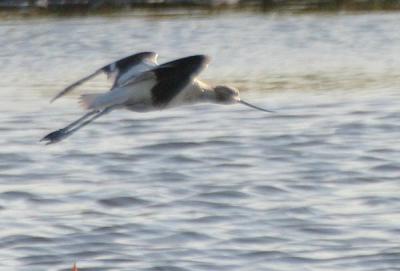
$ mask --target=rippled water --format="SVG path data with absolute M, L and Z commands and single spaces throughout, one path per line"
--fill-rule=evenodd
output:
M 234 13 L 210 15 L 194 12 L 191 16 L 170 14 L 166 16 L 134 13 L 101 17 L 2 19 L 0 23 L 0 132 L 0 270 L 69 270 L 75 260 L 82 270 L 260 271 L 266 270 L 397 270 L 400 265 L 400 144 L 400 33 L 398 29 L 400 14 L 332 14 L 290 15 Z M 37 142 L 45 134 L 64 125 L 83 114 L 76 101 L 79 92 L 50 105 L 48 101 L 61 88 L 109 61 L 142 50 L 159 51 L 161 62 L 193 53 L 207 53 L 213 57 L 213 62 L 203 76 L 211 82 L 232 84 L 242 89 L 242 97 L 279 113 L 265 114 L 240 106 L 199 105 L 145 114 L 120 111 L 106 116 L 59 144 L 44 146 Z M 100 79 L 82 87 L 80 92 L 106 89 L 107 83 Z

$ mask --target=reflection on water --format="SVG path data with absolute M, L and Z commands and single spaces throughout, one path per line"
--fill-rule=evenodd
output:
M 1 21 L 0 110 L 0 268 L 6 270 L 67 270 L 75 260 L 85 270 L 293 270 L 294 266 L 303 270 L 372 270 L 395 269 L 400 265 L 399 218 L 400 199 L 398 194 L 399 164 L 399 131 L 400 35 L 397 29 L 399 14 L 319 15 L 298 16 L 234 14 L 221 16 L 165 17 L 134 16 L 127 13 L 123 16 L 102 17 L 48 18 Z M 214 83 L 230 83 L 243 90 L 242 96 L 259 105 L 276 110 L 277 114 L 266 114 L 239 106 L 200 105 L 144 114 L 120 111 L 106 116 L 62 143 L 46 147 L 37 142 L 48 131 L 61 127 L 83 113 L 76 102 L 77 93 L 50 105 L 47 101 L 64 86 L 111 60 L 141 50 L 153 50 L 159 53 L 161 62 L 184 55 L 204 52 L 214 59 L 203 77 Z M 86 85 L 81 91 L 105 90 L 108 84 L 100 79 Z

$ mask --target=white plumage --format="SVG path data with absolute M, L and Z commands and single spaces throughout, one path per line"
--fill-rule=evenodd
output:
M 80 97 L 80 104 L 90 112 L 63 128 L 48 134 L 42 140 L 49 144 L 57 142 L 67 137 L 106 113 L 119 108 L 123 108 L 137 112 L 144 112 L 154 110 L 160 110 L 185 104 L 190 104 L 202 102 L 210 102 L 224 104 L 240 103 L 262 111 L 272 112 L 247 103 L 239 98 L 239 90 L 226 86 L 211 86 L 201 81 L 195 77 L 209 64 L 209 57 L 202 55 L 195 55 L 168 62 L 157 66 L 157 54 L 152 52 L 143 52 L 126 57 L 103 67 L 86 77 L 68 86 L 54 97 L 53 101 L 68 93 L 81 84 L 103 72 L 115 80 L 109 92 L 97 94 L 85 94 Z

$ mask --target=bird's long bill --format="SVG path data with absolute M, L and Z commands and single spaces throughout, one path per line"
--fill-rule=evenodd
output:
M 249 107 L 262 111 L 272 113 L 274 113 L 274 111 L 269 110 L 256 106 L 242 100 L 240 100 L 239 103 L 243 104 Z

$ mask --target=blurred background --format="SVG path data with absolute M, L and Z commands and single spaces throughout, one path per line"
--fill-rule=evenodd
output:
M 336 10 L 340 9 L 353 10 L 391 10 L 400 8 L 400 1 L 396 0 L 0 0 L 0 7 L 5 8 L 41 8 L 65 10 L 70 9 L 82 10 L 87 9 L 115 8 L 146 7 L 144 6 L 153 7 L 158 6 L 162 7 L 173 6 L 198 6 L 215 8 L 219 6 L 224 7 L 237 7 L 252 6 L 265 9 L 298 10 Z
M 400 263 L 400 144 L 400 30 L 400 1 L 392 0 L 313 0 L 307 1 L 259 0 L 58 0 L 0 0 L 0 270 L 70 270 L 74 261 L 80 270 L 206 271 L 315 270 L 398 270 Z M 60 128 L 84 114 L 76 100 L 82 93 L 107 91 L 111 85 L 106 78 L 99 77 L 51 105 L 48 101 L 68 84 L 115 60 L 140 51 L 156 51 L 160 63 L 192 54 L 208 54 L 213 60 L 200 77 L 213 84 L 227 84 L 239 88 L 244 99 L 277 112 L 268 114 L 238 105 L 230 106 L 203 104 L 144 114 L 116 110 L 62 142 L 46 147 L 38 141 L 50 131 Z

